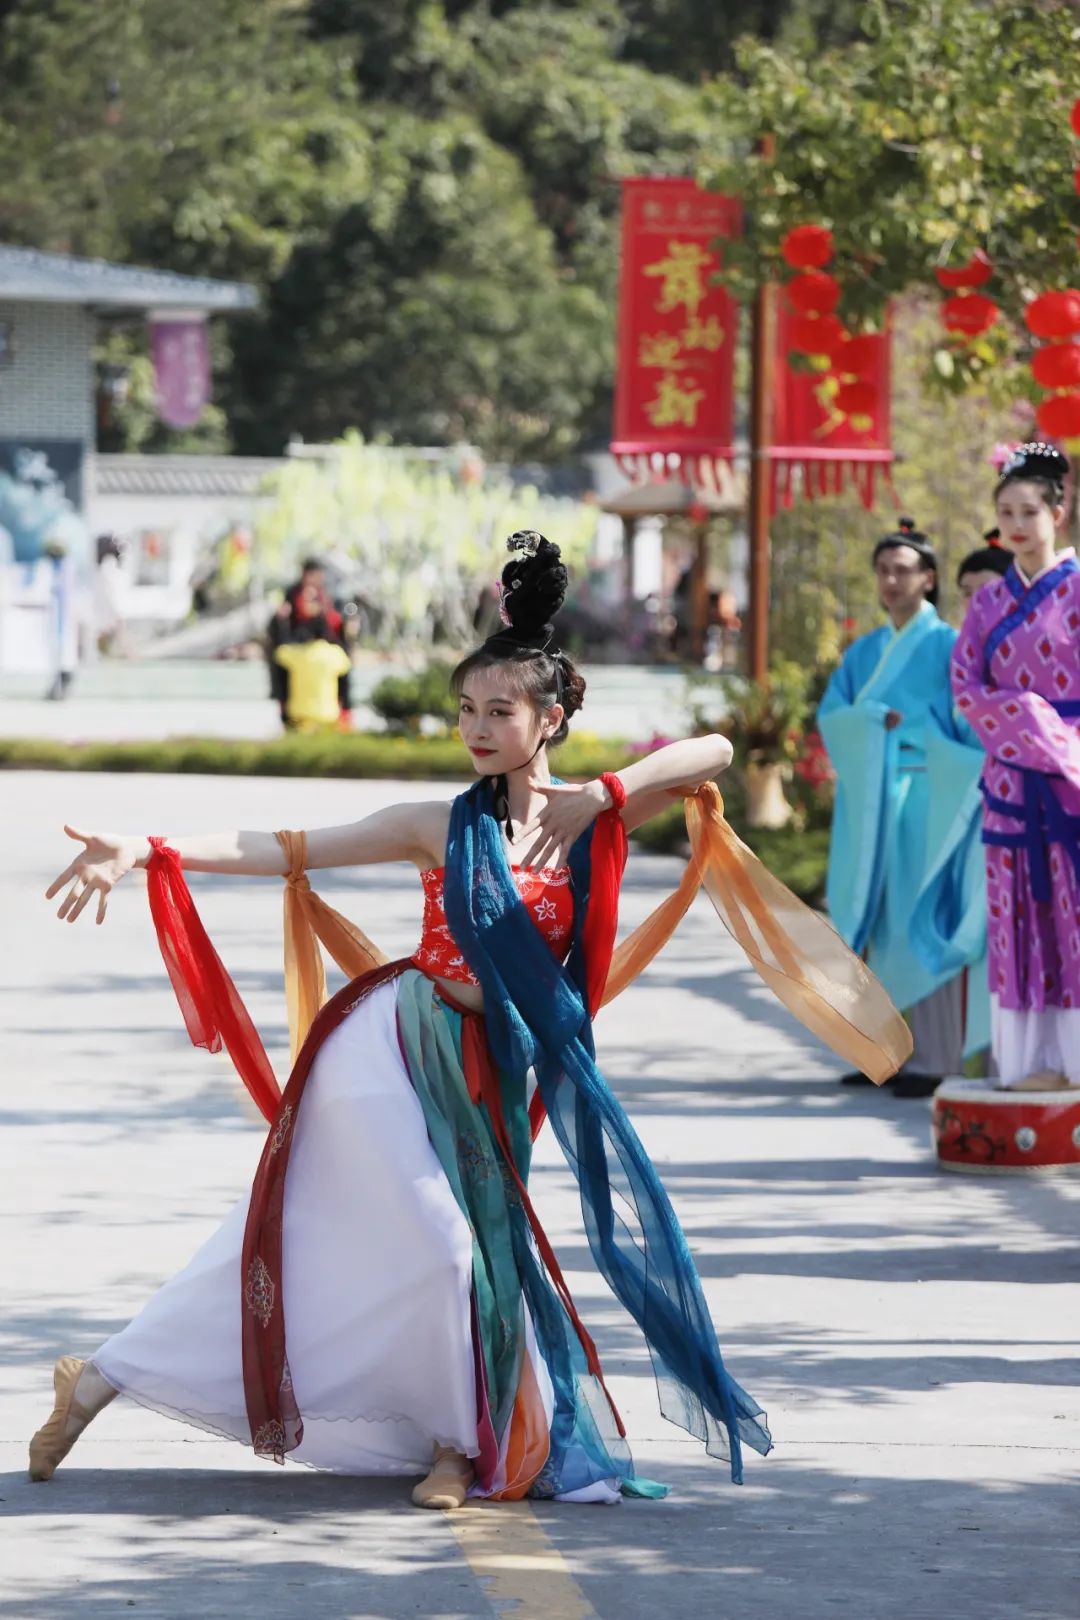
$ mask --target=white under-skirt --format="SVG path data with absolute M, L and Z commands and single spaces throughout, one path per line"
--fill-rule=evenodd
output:
M 991 999 L 992 1048 L 998 1073 L 995 1085 L 1007 1089 L 1015 1086 L 1026 1077 L 1047 1070 L 1063 1073 L 1072 1086 L 1080 1086 L 1080 1009 L 1049 1008 L 1039 1011 L 1001 1008 L 998 996 Z
M 477 1398 L 470 1322 L 471 1234 L 427 1136 L 424 1118 L 400 1053 L 396 1021 L 397 981 L 373 990 L 329 1036 L 315 1059 L 299 1111 L 286 1183 L 283 1219 L 283 1289 L 287 1312 L 288 1360 L 305 1434 L 291 1458 L 314 1466 L 358 1474 L 422 1474 L 429 1468 L 435 1443 L 477 1454 Z M 250 1445 L 241 1358 L 241 1252 L 248 1205 L 246 1196 L 183 1271 L 165 1284 L 131 1323 L 99 1348 L 92 1361 L 112 1386 L 146 1406 Z

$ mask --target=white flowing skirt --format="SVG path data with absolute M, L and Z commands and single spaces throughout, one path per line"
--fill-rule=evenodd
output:
M 997 995 L 991 998 L 992 1049 L 998 1072 L 997 1087 L 1011 1089 L 1028 1076 L 1047 1070 L 1063 1073 L 1072 1086 L 1080 1086 L 1080 1009 L 1053 1008 L 1020 1010 L 1001 1008 Z
M 469 1455 L 477 1454 L 477 1403 L 470 1312 L 472 1251 L 471 1234 L 428 1139 L 424 1117 L 401 1056 L 396 1023 L 397 981 L 376 988 L 329 1036 L 317 1055 L 299 1109 L 286 1183 L 283 1216 L 283 1276 L 289 1366 L 304 1427 L 303 1441 L 290 1457 L 317 1467 L 358 1474 L 423 1474 L 437 1442 Z M 182 1272 L 165 1284 L 126 1328 L 106 1342 L 91 1359 L 111 1385 L 146 1406 L 250 1445 L 241 1356 L 241 1252 L 249 1199 L 245 1197 Z

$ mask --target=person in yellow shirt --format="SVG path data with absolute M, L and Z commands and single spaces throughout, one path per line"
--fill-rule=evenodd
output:
M 274 660 L 287 671 L 289 676 L 286 706 L 286 721 L 289 728 L 306 732 L 335 728 L 339 722 L 338 681 L 351 667 L 350 657 L 344 648 L 328 639 L 326 625 L 320 618 L 295 626 L 293 639 L 276 650 Z

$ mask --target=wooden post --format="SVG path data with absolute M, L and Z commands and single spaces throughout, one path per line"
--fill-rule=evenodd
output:
M 623 516 L 622 521 L 622 565 L 623 579 L 622 583 L 623 609 L 625 621 L 629 625 L 634 603 L 634 555 L 637 521 L 635 517 Z
M 750 440 L 748 674 L 754 681 L 765 681 L 769 669 L 770 519 L 771 463 L 769 455 L 774 366 L 775 287 L 765 282 L 759 289 L 754 302 L 752 329 Z
M 771 439 L 771 406 L 774 382 L 775 323 L 775 287 L 765 280 L 759 287 L 753 306 L 751 337 L 751 377 L 749 533 L 748 674 L 753 681 L 765 681 L 769 666 L 769 528 L 771 496 L 771 465 L 769 455 Z M 775 155 L 775 137 L 768 133 L 758 141 L 757 156 L 766 162 Z
M 689 613 L 690 647 L 691 660 L 698 664 L 702 663 L 705 655 L 708 609 L 708 561 L 707 540 L 708 526 L 707 522 L 693 524 L 694 553 L 691 568 L 688 608 Z

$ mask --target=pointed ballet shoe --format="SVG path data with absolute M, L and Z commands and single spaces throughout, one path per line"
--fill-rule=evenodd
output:
M 476 1474 L 470 1460 L 452 1448 L 439 1446 L 436 1450 L 433 1466 L 426 1478 L 416 1485 L 412 1493 L 412 1502 L 417 1506 L 430 1509 L 450 1511 L 463 1506 Z
M 94 1416 L 117 1394 L 93 1367 L 81 1359 L 68 1355 L 60 1358 L 53 1369 L 55 1404 L 49 1419 L 33 1436 L 29 1449 L 29 1471 L 31 1480 L 41 1482 L 49 1480 Z M 81 1377 L 88 1368 L 102 1387 L 98 1400 L 90 1409 L 75 1400 L 75 1393 Z

